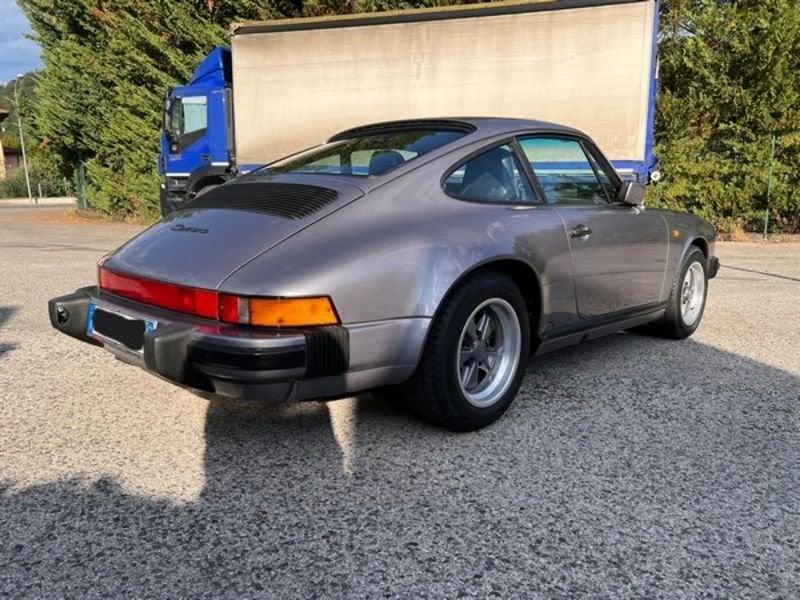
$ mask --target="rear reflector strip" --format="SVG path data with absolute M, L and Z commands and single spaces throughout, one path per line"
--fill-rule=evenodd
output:
M 99 281 L 100 288 L 114 294 L 140 302 L 178 312 L 202 317 L 217 320 L 219 315 L 218 296 L 216 291 L 186 287 L 137 277 L 127 276 L 112 272 L 100 266 Z

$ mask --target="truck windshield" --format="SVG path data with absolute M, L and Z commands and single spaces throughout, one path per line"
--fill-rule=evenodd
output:
M 258 172 L 262 174 L 277 173 L 306 173 L 361 176 L 379 175 L 460 138 L 466 134 L 462 131 L 421 129 L 398 131 L 362 136 L 330 142 L 272 164 Z

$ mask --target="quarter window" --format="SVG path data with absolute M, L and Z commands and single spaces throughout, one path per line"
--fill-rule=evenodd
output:
M 527 159 L 541 186 L 545 196 L 550 203 L 568 205 L 607 204 L 609 200 L 604 187 L 598 179 L 596 172 L 578 140 L 573 139 L 537 137 L 520 140 L 520 144 Z
M 531 203 L 534 199 L 533 191 L 511 147 L 506 144 L 491 149 L 469 160 L 451 172 L 444 183 L 446 194 L 461 199 L 497 203 Z

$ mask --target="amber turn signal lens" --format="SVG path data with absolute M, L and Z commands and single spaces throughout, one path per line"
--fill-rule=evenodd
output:
M 276 299 L 264 298 L 250 298 L 249 303 L 249 324 L 254 325 L 277 327 L 293 327 L 331 325 L 335 325 L 339 323 L 338 317 L 331 301 L 328 297 L 312 297 L 310 298 Z

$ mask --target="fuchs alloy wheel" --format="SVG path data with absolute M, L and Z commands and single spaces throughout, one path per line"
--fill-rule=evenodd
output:
M 456 365 L 461 392 L 469 403 L 480 408 L 490 406 L 503 396 L 512 381 L 520 360 L 521 334 L 519 320 L 515 311 L 509 302 L 501 298 L 491 298 L 479 305 L 468 318 L 462 330 L 457 350 L 458 355 Z
M 447 297 L 433 322 L 422 358 L 414 375 L 403 387 L 401 392 L 409 408 L 423 419 L 454 431 L 468 431 L 478 429 L 495 421 L 507 410 L 517 393 L 523 378 L 529 350 L 530 327 L 528 312 L 524 298 L 513 280 L 501 273 L 489 272 L 477 275 L 459 284 Z
M 660 336 L 675 339 L 683 339 L 691 336 L 698 327 L 702 318 L 707 297 L 708 285 L 706 266 L 707 261 L 703 252 L 695 246 L 691 246 L 687 252 L 674 278 L 664 317 L 646 327 L 645 331 Z
M 705 296 L 706 280 L 703 265 L 699 262 L 695 261 L 690 264 L 685 272 L 680 292 L 681 312 L 681 317 L 685 326 L 692 327 L 700 318 L 705 300 Z

